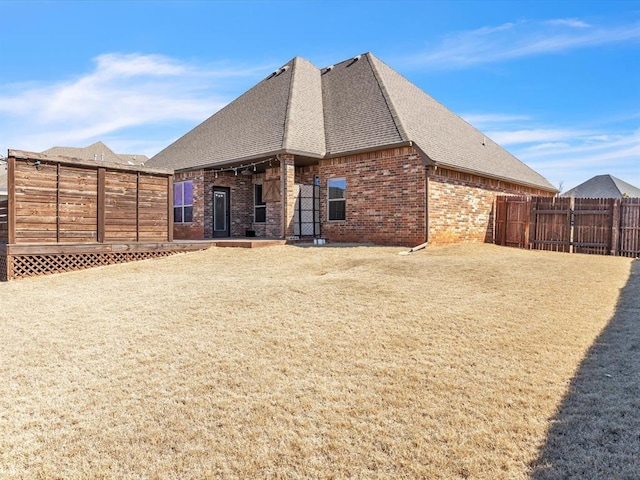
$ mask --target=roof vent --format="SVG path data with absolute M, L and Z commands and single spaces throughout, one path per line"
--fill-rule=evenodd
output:
M 335 68 L 335 65 L 331 65 L 327 67 L 326 67 L 323 73 L 327 73 L 331 71 Z
M 356 62 L 360 60 L 362 56 L 363 55 L 358 55 L 354 57 L 353 58 L 353 62 Z
M 288 70 L 291 67 L 288 65 L 286 65 L 282 67 L 272 72 L 272 74 L 267 78 L 271 78 L 279 75 Z

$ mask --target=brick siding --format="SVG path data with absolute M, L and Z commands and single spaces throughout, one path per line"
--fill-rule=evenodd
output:
M 176 172 L 174 176 L 174 184 L 185 181 L 193 181 L 193 222 L 189 223 L 174 223 L 174 239 L 200 239 L 205 238 L 204 221 L 205 208 L 204 195 L 205 188 L 204 183 L 204 179 L 205 175 L 203 170 L 185 172 Z
M 425 237 L 425 169 L 420 158 L 412 148 L 406 147 L 372 152 L 319 161 L 321 229 L 322 236 L 333 242 L 371 242 L 383 245 L 415 245 L 423 242 Z M 330 178 L 346 178 L 346 221 L 329 221 L 327 209 L 327 183 Z
M 429 243 L 436 244 L 466 242 L 489 242 L 493 241 L 494 209 L 496 195 L 553 195 L 550 193 L 537 189 L 497 180 L 445 169 L 429 167 Z
M 319 177 L 321 236 L 332 242 L 369 242 L 384 245 L 398 245 L 411 246 L 424 242 L 426 235 L 426 203 L 427 193 L 424 176 L 428 173 L 429 242 L 433 243 L 474 242 L 492 241 L 494 201 L 497 195 L 552 195 L 551 193 L 498 180 L 441 168 L 425 167 L 420 156 L 411 146 L 320 160 L 317 165 L 293 167 L 293 155 L 282 155 L 281 159 L 286 171 L 286 179 L 281 179 L 281 166 L 270 166 L 264 172 L 247 176 L 230 172 L 196 171 L 175 173 L 175 182 L 191 180 L 194 186 L 194 221 L 189 224 L 174 224 L 174 238 L 211 238 L 213 232 L 212 191 L 214 186 L 230 187 L 231 196 L 231 236 L 244 238 L 247 230 L 253 230 L 257 237 L 276 238 L 293 235 L 292 215 L 295 199 L 291 194 L 294 182 L 311 185 Z M 287 200 L 284 210 L 281 201 L 266 202 L 266 223 L 253 223 L 254 184 L 278 178 Z M 327 183 L 330 178 L 346 178 L 346 221 L 328 221 Z M 288 220 L 283 222 L 283 209 Z

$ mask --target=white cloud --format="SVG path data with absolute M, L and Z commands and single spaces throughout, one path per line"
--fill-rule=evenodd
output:
M 95 69 L 73 79 L 46 84 L 8 85 L 0 96 L 0 149 L 13 148 L 40 151 L 55 145 L 84 146 L 117 132 L 137 127 L 159 125 L 169 122 L 186 121 L 195 125 L 214 113 L 231 100 L 218 93 L 232 80 L 236 81 L 240 77 L 253 78 L 265 68 L 246 69 L 226 66 L 198 67 L 160 55 L 120 54 L 106 54 L 95 57 Z M 152 154 L 158 152 L 140 142 L 141 153 Z M 148 138 L 149 145 L 157 145 L 157 139 Z
M 640 186 L 640 131 L 634 131 L 621 133 L 596 135 L 599 140 L 595 141 L 593 135 L 577 135 L 573 138 L 569 135 L 563 138 L 563 142 L 532 144 L 517 146 L 510 150 L 520 159 L 544 175 L 556 185 L 562 180 L 567 188 L 577 185 L 596 175 L 603 174 L 611 174 L 634 185 Z
M 480 129 L 499 123 L 518 123 L 524 121 L 530 120 L 530 116 L 525 115 L 507 114 L 497 113 L 466 113 L 459 115 L 469 123 Z
M 506 148 L 518 158 L 547 178 L 551 183 L 558 186 L 561 181 L 567 189 L 579 184 L 596 175 L 603 174 L 611 174 L 636 186 L 640 186 L 640 129 L 621 128 L 618 119 L 609 119 L 609 124 L 605 118 L 600 125 L 591 124 L 587 125 L 576 124 L 569 127 L 561 125 L 545 124 L 533 116 L 519 114 L 484 112 L 464 116 L 468 121 L 474 119 L 485 120 L 485 125 L 495 129 L 491 131 L 485 130 L 486 135 Z M 477 123 L 471 122 L 477 127 Z
M 499 131 L 487 131 L 485 134 L 501 145 L 505 146 L 523 144 L 528 144 L 540 142 L 552 142 L 581 137 L 593 134 L 589 131 L 585 131 L 568 129 L 552 129 L 539 128 L 535 129 L 526 129 L 510 131 L 505 130 Z
M 557 19 L 545 21 L 523 21 L 516 23 L 508 23 L 495 27 L 484 27 L 475 30 L 460 32 L 444 37 L 439 44 L 429 46 L 427 52 L 415 55 L 407 59 L 408 63 L 442 69 L 464 68 L 482 64 L 501 62 L 528 56 L 559 53 L 577 49 L 630 41 L 638 41 L 640 37 L 640 24 L 631 24 L 597 27 L 577 19 Z
M 546 23 L 553 26 L 566 26 L 574 28 L 586 28 L 591 27 L 591 25 L 581 20 L 573 18 L 568 19 L 556 19 L 547 21 Z

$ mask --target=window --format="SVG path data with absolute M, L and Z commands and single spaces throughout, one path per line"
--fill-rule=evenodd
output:
M 328 179 L 328 219 L 331 221 L 338 221 L 346 219 L 346 179 L 343 178 Z
M 193 181 L 186 181 L 184 182 L 180 182 L 174 183 L 174 223 L 191 223 L 193 220 Z
M 254 184 L 254 223 L 266 223 L 266 203 L 263 199 L 263 184 Z

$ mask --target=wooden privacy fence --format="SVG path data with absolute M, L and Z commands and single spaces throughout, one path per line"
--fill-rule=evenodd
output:
M 48 156 L 35 153 L 10 150 L 8 158 L 8 200 L 0 202 L 0 280 L 66 271 L 167 255 L 192 248 L 173 243 L 173 174 L 169 171 Z
M 640 198 L 590 198 L 501 196 L 496 199 L 494 240 L 495 244 L 515 247 L 565 252 L 640 257 Z
M 8 244 L 65 242 L 86 243 L 172 241 L 172 174 L 165 171 L 135 168 L 124 165 L 109 165 L 71 159 L 59 160 L 24 152 L 10 151 L 8 185 L 9 190 L 7 240 Z
M 0 243 L 8 243 L 8 200 L 0 200 Z

